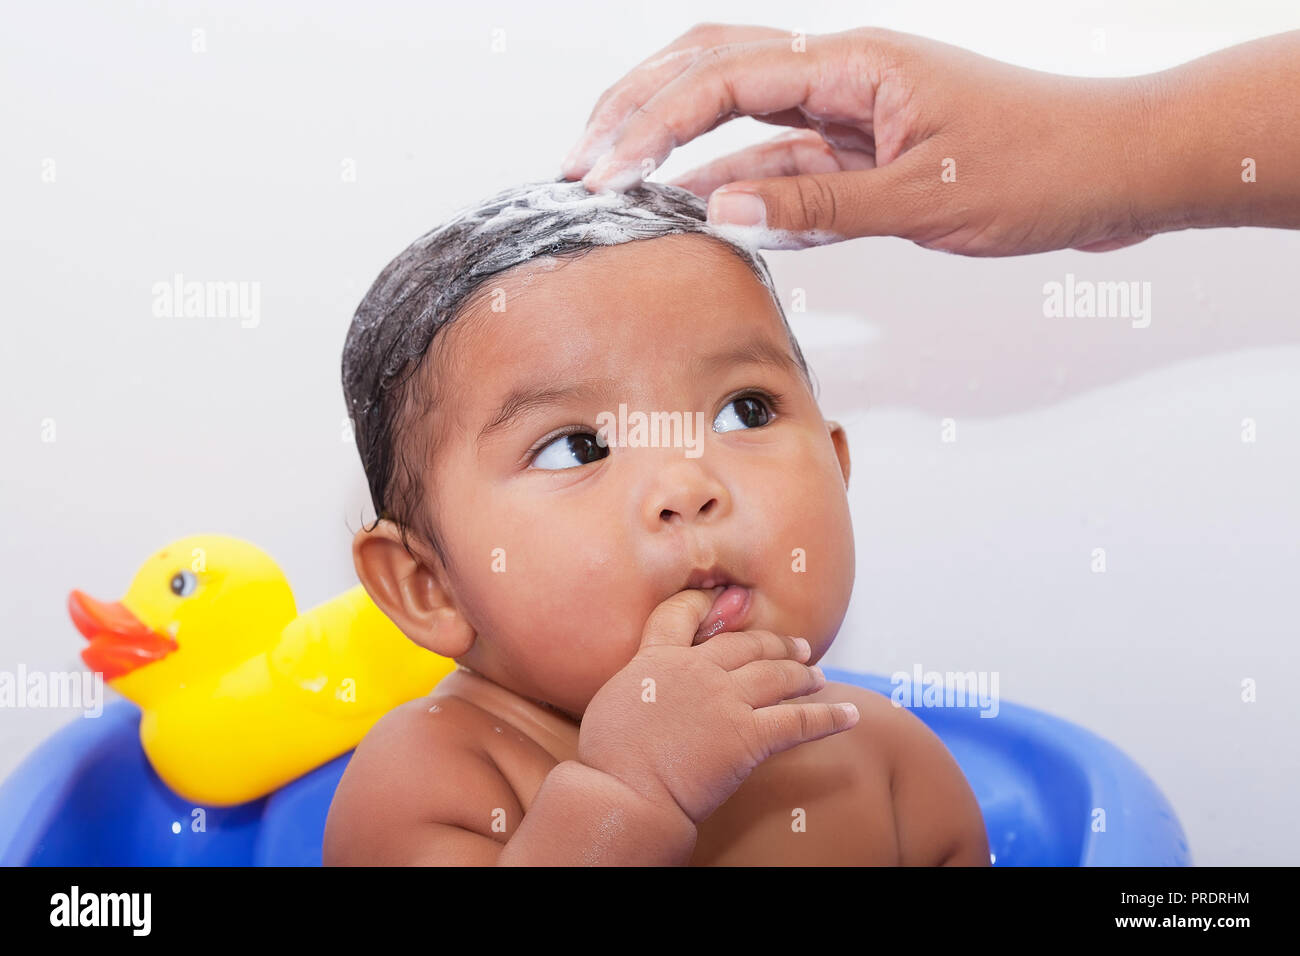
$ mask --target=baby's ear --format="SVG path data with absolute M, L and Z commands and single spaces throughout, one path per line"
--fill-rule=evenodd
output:
M 842 425 L 836 421 L 826 419 L 826 424 L 840 465 L 846 488 L 848 487 L 850 474 L 850 458 L 847 435 Z
M 362 529 L 355 534 L 352 548 L 354 563 L 360 581 L 376 605 L 415 643 L 441 656 L 453 659 L 464 655 L 474 643 L 475 632 L 455 605 L 440 576 L 424 562 L 412 557 L 402 542 L 399 526 L 387 519 L 381 519 L 372 530 Z

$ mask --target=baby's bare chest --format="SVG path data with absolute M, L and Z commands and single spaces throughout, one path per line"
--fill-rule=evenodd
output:
M 698 827 L 698 840 L 690 865 L 736 865 L 745 866 L 896 865 L 898 856 L 888 773 L 885 769 L 864 764 L 863 757 L 839 737 L 810 742 L 772 757 L 759 766 L 728 801 Z
M 697 827 L 698 839 L 689 865 L 897 865 L 898 852 L 888 771 L 841 735 L 810 742 L 773 756 L 760 765 L 722 806 Z M 553 753 L 508 725 L 485 742 L 498 767 L 510 783 L 526 815 L 548 772 L 563 759 L 573 759 L 574 753 Z

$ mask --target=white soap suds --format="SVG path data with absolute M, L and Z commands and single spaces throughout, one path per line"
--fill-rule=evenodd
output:
M 644 162 L 639 160 L 625 161 L 614 161 L 612 152 L 601 157 L 588 175 L 594 183 L 600 183 L 600 189 L 622 193 L 643 181 L 646 168 Z
M 476 243 L 510 245 L 509 258 L 523 263 L 544 256 L 546 248 L 570 242 L 605 246 L 681 231 L 695 231 L 710 234 L 744 251 L 751 260 L 761 248 L 792 249 L 838 241 L 840 237 L 824 232 L 796 233 L 757 227 L 717 226 L 685 214 L 682 205 L 670 209 L 668 203 L 647 204 L 645 195 L 630 196 L 627 188 L 590 191 L 579 181 L 548 181 L 502 193 L 506 200 L 487 213 L 481 204 L 458 213 L 443 229 L 477 218 L 471 234 Z M 704 201 L 685 190 L 664 184 L 640 182 L 639 164 L 628 164 L 636 169 L 636 179 L 631 185 L 649 186 L 652 198 L 668 195 L 689 207 L 705 208 Z M 513 231 L 534 233 L 531 238 L 508 235 Z M 675 221 L 685 228 L 664 228 Z
M 780 250 L 801 249 L 844 241 L 846 237 L 826 230 L 784 230 L 755 225 L 710 224 L 710 230 L 736 245 L 742 246 L 754 253 L 763 249 Z
M 707 222 L 707 202 L 683 188 L 651 181 L 639 182 L 623 192 L 610 189 L 592 192 L 581 182 L 559 179 L 517 185 L 456 212 L 448 221 L 415 240 L 380 273 L 356 311 L 344 346 L 342 367 L 344 391 L 378 516 L 389 476 L 368 464 L 387 438 L 392 411 L 384 407 L 384 398 L 425 355 L 436 332 L 454 317 L 462 305 L 492 277 L 520 265 L 525 283 L 587 249 L 677 234 L 706 234 L 734 248 L 765 287 L 784 319 L 784 311 L 767 266 L 757 251 L 762 248 L 794 249 L 838 240 L 825 232 L 794 233 L 760 227 L 714 226 Z
M 565 173 L 576 173 L 578 165 L 584 170 L 589 169 L 602 156 L 610 150 L 615 140 L 621 123 L 595 134 L 590 128 L 583 136 L 593 137 L 584 147 L 580 141 L 566 158 L 563 164 Z

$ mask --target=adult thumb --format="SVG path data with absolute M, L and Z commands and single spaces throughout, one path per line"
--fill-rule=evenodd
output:
M 710 225 L 761 228 L 773 234 L 759 237 L 759 246 L 775 248 L 817 245 L 865 236 L 908 236 L 917 226 L 925 205 L 924 192 L 901 159 L 876 169 L 801 174 L 733 182 L 714 190 L 709 199 L 708 218 Z

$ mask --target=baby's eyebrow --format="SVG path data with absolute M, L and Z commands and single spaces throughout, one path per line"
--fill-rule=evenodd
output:
M 582 399 L 610 404 L 616 386 L 611 380 L 585 380 L 565 386 L 553 386 L 530 384 L 518 387 L 511 391 L 493 417 L 480 430 L 477 441 L 482 442 L 493 434 L 510 426 L 514 420 L 531 410 L 573 399 Z
M 718 368 L 738 364 L 753 364 L 764 365 L 785 371 L 797 377 L 803 376 L 801 368 L 789 351 L 764 338 L 759 338 L 709 355 L 696 357 L 688 364 L 696 376 L 701 376 Z
M 479 442 L 508 427 L 518 418 L 531 410 L 575 399 L 611 405 L 619 384 L 609 379 L 588 379 L 567 385 L 528 384 L 512 389 L 492 418 L 478 431 Z M 803 374 L 791 353 L 767 340 L 759 339 L 704 356 L 697 356 L 688 363 L 692 378 L 701 378 L 719 368 L 739 364 L 766 365 L 799 377 Z

